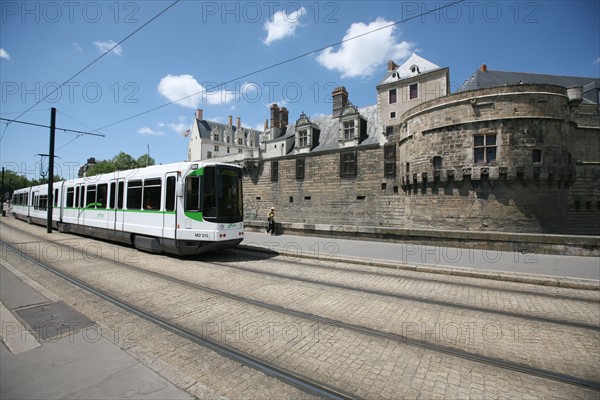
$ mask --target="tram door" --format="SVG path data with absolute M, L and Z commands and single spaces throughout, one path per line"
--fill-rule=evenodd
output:
M 177 172 L 170 172 L 165 175 L 165 194 L 163 220 L 163 237 L 167 238 L 176 239 L 176 192 Z
M 109 205 L 111 210 L 112 210 L 108 229 L 113 229 L 117 231 L 122 231 L 124 222 L 124 186 L 125 184 L 124 179 L 114 179 L 110 181 L 110 201 Z

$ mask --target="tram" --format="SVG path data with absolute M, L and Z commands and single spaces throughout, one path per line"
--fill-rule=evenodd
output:
M 244 232 L 243 215 L 242 175 L 240 166 L 213 162 L 183 162 L 121 171 L 54 183 L 52 211 L 52 226 L 62 232 L 70 232 L 134 245 L 139 250 L 155 253 L 168 253 L 180 255 L 193 255 L 235 246 L 243 240 Z M 47 184 L 14 190 L 10 212 L 15 218 L 46 226 L 49 201 Z

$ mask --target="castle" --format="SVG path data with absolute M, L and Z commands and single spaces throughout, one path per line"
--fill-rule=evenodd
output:
M 494 71 L 483 65 L 452 95 L 449 90 L 449 71 L 414 54 L 400 66 L 389 60 L 384 78 L 377 87 L 377 105 L 360 108 L 352 104 L 346 88 L 338 87 L 332 93 L 333 102 L 330 114 L 311 119 L 303 113 L 294 121 L 289 122 L 289 111 L 272 104 L 264 132 L 248 131 L 229 140 L 241 140 L 236 153 L 223 156 L 219 160 L 241 163 L 245 170 L 245 220 L 262 220 L 271 206 L 277 207 L 279 219 L 301 230 L 355 229 L 414 229 L 513 232 L 600 235 L 600 144 L 599 79 Z M 201 134 L 190 139 L 188 154 L 189 160 L 206 159 L 198 150 Z M 199 113 L 195 126 L 199 129 L 206 124 Z

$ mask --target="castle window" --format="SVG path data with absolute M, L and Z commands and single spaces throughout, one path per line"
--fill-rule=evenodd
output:
M 272 161 L 271 164 L 271 181 L 274 182 L 278 181 L 278 161 Z
M 343 178 L 352 178 L 356 176 L 357 172 L 356 151 L 347 151 L 340 154 L 340 176 Z
M 215 141 L 219 141 L 219 135 L 220 134 L 216 133 L 215 132 L 213 140 Z
M 437 156 L 433 157 L 433 166 L 434 170 L 441 170 L 442 168 L 442 157 L 440 156 Z
M 394 111 L 395 112 L 390 112 L 390 117 L 391 119 L 396 118 L 396 112 Z
M 300 147 L 303 147 L 308 146 L 309 143 L 308 138 L 308 131 L 305 129 L 301 130 L 300 130 L 298 134 L 298 143 Z
M 305 175 L 305 159 L 303 158 L 300 158 L 296 159 L 296 179 L 301 180 L 303 180 Z
M 219 146 L 214 146 L 214 152 L 219 152 Z
M 416 83 L 409 86 L 409 98 L 410 100 L 419 98 L 418 97 L 418 84 Z
M 212 157 L 212 153 L 213 152 L 209 151 L 207 153 L 207 159 L 211 159 Z
M 392 126 L 386 126 L 386 135 L 392 135 L 394 131 L 394 127 Z
M 344 139 L 347 140 L 353 139 L 355 136 L 355 124 L 354 120 L 349 120 L 351 121 L 346 121 L 343 123 L 344 131 Z
M 497 149 L 496 142 L 496 134 L 491 134 L 487 135 L 474 135 L 474 163 L 490 163 L 495 162 L 496 158 Z
M 392 89 L 388 91 L 389 97 L 389 104 L 392 104 L 397 102 L 397 89 Z
M 537 149 L 534 149 L 532 152 L 532 158 L 534 163 L 538 163 L 542 161 L 542 154 L 541 150 Z
M 238 138 L 237 142 L 239 146 L 243 145 L 243 140 L 242 138 Z
M 384 177 L 396 177 L 396 148 L 395 144 L 384 144 Z

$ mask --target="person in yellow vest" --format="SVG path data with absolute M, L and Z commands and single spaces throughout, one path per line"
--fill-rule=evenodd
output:
M 268 222 L 268 226 L 266 230 L 267 233 L 271 232 L 271 236 L 275 234 L 275 215 L 274 211 L 275 211 L 274 207 L 271 207 L 270 211 L 268 213 L 267 218 Z

